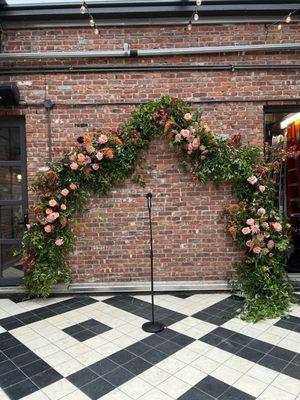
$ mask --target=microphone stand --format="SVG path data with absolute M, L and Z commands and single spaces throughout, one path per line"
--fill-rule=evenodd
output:
M 151 213 L 152 203 L 151 201 L 152 197 L 152 193 L 147 193 L 146 197 L 147 201 L 147 205 L 149 216 L 150 239 L 150 253 L 151 275 L 151 295 L 152 315 L 151 322 L 147 322 L 142 325 L 142 329 L 146 332 L 153 333 L 157 333 L 164 330 L 165 328 L 164 324 L 162 322 L 156 321 L 155 322 L 154 309 L 154 284 L 153 261 L 153 248 L 152 225 Z

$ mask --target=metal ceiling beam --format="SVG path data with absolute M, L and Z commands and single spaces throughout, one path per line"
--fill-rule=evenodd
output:
M 289 51 L 300 50 L 300 42 L 298 43 L 286 43 L 274 44 L 252 45 L 219 46 L 196 47 L 174 48 L 152 49 L 143 49 L 126 51 L 122 50 L 100 51 L 72 51 L 58 52 L 52 51 L 48 52 L 12 53 L 0 53 L 0 60 L 10 60 L 8 61 L 23 59 L 63 59 L 96 58 L 134 57 L 162 56 L 185 55 L 195 55 L 221 53 L 228 53 L 261 51 L 266 52 L 273 51 Z

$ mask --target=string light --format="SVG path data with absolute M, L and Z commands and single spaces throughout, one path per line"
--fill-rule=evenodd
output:
M 80 12 L 83 14 L 87 13 L 87 7 L 85 3 L 84 1 L 80 8 Z
M 85 1 L 84 0 L 80 8 L 81 15 L 82 14 L 88 14 L 89 20 L 89 24 L 93 29 L 95 34 L 98 35 L 99 35 L 99 28 L 97 26 L 92 14 L 91 13 Z
M 289 12 L 289 13 L 286 17 L 279 20 L 271 24 L 267 24 L 265 25 L 266 33 L 266 38 L 268 33 L 269 27 L 276 26 L 278 31 L 281 31 L 283 27 L 284 24 L 289 24 L 292 22 L 292 18 L 293 14 L 295 14 L 299 9 L 299 8 L 294 10 Z
M 99 29 L 96 27 L 95 26 L 94 32 L 97 36 L 99 33 Z
M 190 20 L 187 27 L 187 29 L 190 33 L 192 30 L 192 23 Z
M 204 0 L 196 0 L 195 4 L 195 8 L 193 12 L 192 16 L 187 26 L 187 31 L 189 31 L 189 33 L 192 29 L 192 20 L 196 21 L 195 22 L 199 20 L 198 7 L 202 5 L 203 1 Z
M 196 0 L 196 6 L 201 6 L 202 2 L 202 0 Z
M 291 12 L 286 18 L 285 22 L 288 24 L 291 22 L 292 18 L 291 17 Z
M 198 21 L 199 20 L 199 16 L 197 12 L 198 11 L 195 12 L 193 17 L 195 21 Z
M 282 28 L 282 24 L 278 24 L 277 27 L 278 30 L 281 30 Z

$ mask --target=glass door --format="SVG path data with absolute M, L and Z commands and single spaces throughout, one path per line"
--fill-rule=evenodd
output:
M 21 118 L 0 119 L 0 286 L 19 285 L 24 274 L 20 260 L 20 256 L 14 256 L 13 254 L 16 249 L 20 247 L 22 236 L 25 228 L 25 224 L 28 223 L 28 201 L 27 190 L 25 132 L 24 120 Z

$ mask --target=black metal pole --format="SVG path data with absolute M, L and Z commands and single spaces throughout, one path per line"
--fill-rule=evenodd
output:
M 152 223 L 152 218 L 151 214 L 152 204 L 152 193 L 147 193 L 146 197 L 147 199 L 147 205 L 149 217 L 149 221 L 150 241 L 150 254 L 151 276 L 151 307 L 152 309 L 151 322 L 148 322 L 142 325 L 142 329 L 147 332 L 154 333 L 160 332 L 160 331 L 164 330 L 165 327 L 163 323 L 158 321 L 155 322 L 154 307 L 154 282 L 153 259 L 153 246 Z

